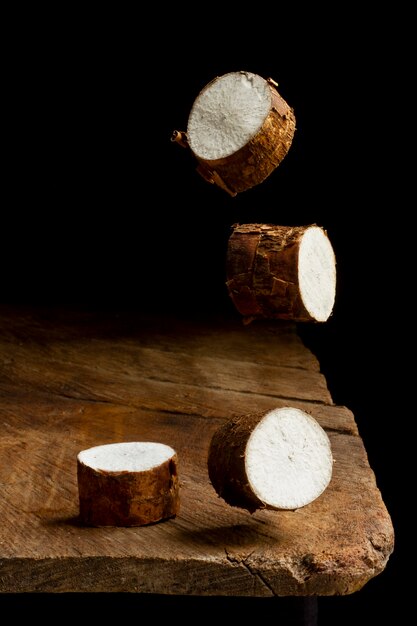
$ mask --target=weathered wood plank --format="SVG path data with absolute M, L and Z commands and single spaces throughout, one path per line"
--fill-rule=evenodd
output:
M 229 506 L 217 496 L 209 480 L 206 466 L 208 445 L 215 428 L 234 413 L 287 405 L 289 401 L 272 392 L 281 389 L 281 370 L 292 370 L 294 378 L 311 374 L 316 381 L 317 369 L 264 365 L 268 388 L 258 375 L 261 392 L 237 384 L 237 372 L 251 372 L 252 363 L 245 361 L 244 368 L 228 375 L 227 369 L 241 360 L 231 349 L 220 357 L 194 352 L 192 359 L 180 341 L 177 371 L 175 367 L 175 337 L 170 335 L 169 350 L 154 347 L 150 336 L 147 345 L 139 344 L 142 359 L 137 363 L 131 333 L 112 332 L 111 320 L 105 319 L 106 333 L 87 333 L 85 324 L 68 319 L 65 333 L 60 319 L 36 326 L 20 317 L 18 333 L 4 311 L 0 341 L 0 422 L 0 513 L 2 520 L 0 544 L 0 592 L 112 591 L 190 595 L 271 596 L 275 595 L 344 594 L 354 592 L 383 570 L 393 549 L 393 529 L 351 412 L 344 407 L 297 398 L 289 403 L 309 411 L 329 431 L 335 462 L 333 479 L 324 493 L 310 505 L 296 511 L 259 511 L 253 514 Z M 160 441 L 174 447 L 178 453 L 181 488 L 181 507 L 176 519 L 141 528 L 86 528 L 79 523 L 76 460 L 79 450 L 104 443 L 136 440 Z M 215 321 L 214 326 L 202 321 L 198 343 L 227 343 L 228 328 Z M 162 359 L 166 380 L 161 380 L 155 370 Z M 269 352 L 280 351 L 278 341 Z M 149 371 L 143 368 L 145 352 Z M 232 332 L 245 334 L 244 327 Z M 215 368 L 220 363 L 222 374 Z
M 162 412 L 175 415 L 186 415 L 221 420 L 237 415 L 262 410 L 269 410 L 290 405 L 312 414 L 326 430 L 344 432 L 348 434 L 358 434 L 357 426 L 351 411 L 343 406 L 330 405 L 302 400 L 284 398 L 252 393 L 246 393 L 199 387 L 192 385 L 179 385 L 158 381 L 139 381 L 137 385 L 116 390 L 110 382 L 107 389 L 103 384 L 100 390 L 79 384 L 75 387 L 64 381 L 55 386 L 44 383 L 37 388 L 26 383 L 24 391 L 16 390 L 16 384 L 0 380 L 0 415 L 12 414 L 14 423 L 23 419 L 25 423 L 29 419 L 33 428 L 38 419 L 36 406 L 47 398 L 57 406 L 62 402 L 78 401 L 84 408 L 97 402 L 113 408 L 116 413 L 127 408 L 140 411 Z M 16 403 L 25 408 L 16 415 Z
M 166 352 L 154 349 L 128 346 L 111 347 L 100 341 L 86 344 L 69 343 L 52 346 L 46 356 L 44 346 L 30 345 L 15 346 L 9 359 L 0 364 L 0 377 L 11 382 L 18 380 L 28 388 L 42 387 L 52 393 L 81 396 L 86 394 L 101 400 L 120 400 L 127 397 L 134 399 L 140 392 L 137 388 L 139 383 L 144 389 L 158 389 L 165 383 L 205 389 L 218 389 L 225 392 L 233 391 L 278 397 L 332 403 L 323 374 L 314 371 L 243 362 L 233 359 L 189 356 L 180 352 Z
M 266 321 L 257 321 L 245 326 L 239 318 L 211 318 L 199 321 L 191 319 L 137 315 L 132 313 L 122 314 L 103 314 L 86 311 L 49 310 L 41 309 L 31 311 L 0 307 L 0 340 L 8 340 L 14 343 L 36 342 L 42 345 L 47 342 L 49 346 L 74 341 L 85 344 L 93 340 L 103 340 L 108 345 L 125 350 L 131 347 L 135 349 L 139 346 L 187 354 L 191 356 L 229 359 L 231 355 L 238 361 L 315 370 L 319 372 L 319 364 L 316 357 L 306 349 L 296 331 L 296 326 L 292 323 L 277 320 L 273 323 Z M 218 327 L 223 330 L 219 334 Z

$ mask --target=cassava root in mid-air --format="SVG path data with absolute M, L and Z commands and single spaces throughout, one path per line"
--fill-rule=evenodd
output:
M 325 322 L 331 314 L 334 305 L 336 289 L 336 263 L 334 251 L 326 232 L 316 224 L 304 226 L 284 226 L 269 224 L 234 224 L 227 246 L 226 273 L 226 283 L 229 295 L 237 309 L 249 321 L 255 318 L 284 319 L 304 322 L 308 321 Z
M 265 79 L 254 73 L 243 71 L 236 71 L 217 77 L 205 86 L 195 100 L 190 112 L 186 132 L 174 131 L 171 139 L 184 147 L 189 147 L 198 164 L 197 171 L 209 182 L 215 184 L 233 196 L 263 182 L 281 163 L 288 152 L 292 143 L 296 127 L 294 111 L 277 91 L 277 83 L 271 79 Z
M 246 509 L 252 513 L 258 509 L 295 509 L 306 506 L 322 494 L 331 480 L 333 463 L 330 441 L 325 431 L 314 418 L 300 409 L 289 406 L 268 411 L 234 417 L 228 420 L 216 430 L 212 437 L 208 453 L 208 471 L 210 480 L 217 494 L 229 505 Z

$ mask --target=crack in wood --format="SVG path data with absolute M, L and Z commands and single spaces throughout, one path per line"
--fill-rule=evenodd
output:
M 260 580 L 263 586 L 264 586 L 270 591 L 272 596 L 277 596 L 274 590 L 265 578 L 259 572 L 255 571 L 250 567 L 246 561 L 252 555 L 254 551 L 252 551 L 242 559 L 229 554 L 227 548 L 225 548 L 226 559 L 234 566 L 242 566 L 250 574 L 251 578 L 254 578 Z
M 258 578 L 263 584 L 271 593 L 274 596 L 276 596 L 275 590 L 273 588 L 262 574 L 258 572 L 253 571 L 251 567 L 244 561 L 240 563 L 248 570 L 251 575 Z

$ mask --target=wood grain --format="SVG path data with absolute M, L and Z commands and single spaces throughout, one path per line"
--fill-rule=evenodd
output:
M 347 594 L 356 591 L 384 569 L 395 544 L 392 523 L 379 491 L 351 410 L 333 405 L 315 357 L 303 346 L 294 325 L 280 322 L 243 325 L 239 319 L 176 320 L 136 315 L 1 307 L 0 314 L 0 506 L 2 525 L 0 536 L 0 592 L 121 592 L 199 595 L 262 596 Z M 207 451 L 211 436 L 220 423 L 234 414 L 290 405 L 309 411 L 329 433 L 335 460 L 334 475 L 328 488 L 314 503 L 296 511 L 260 511 L 253 514 L 229 506 L 216 495 L 207 475 Z M 163 442 L 177 450 L 181 503 L 180 514 L 174 519 L 142 528 L 88 528 L 79 522 L 76 456 L 80 450 L 105 443 L 140 440 Z

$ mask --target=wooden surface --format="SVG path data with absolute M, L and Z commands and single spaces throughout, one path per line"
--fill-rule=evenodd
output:
M 0 592 L 130 592 L 189 595 L 263 596 L 348 594 L 354 592 L 384 569 L 394 546 L 393 526 L 379 491 L 352 413 L 348 408 L 333 405 L 317 360 L 303 345 L 292 322 L 255 322 L 245 327 L 239 319 L 177 320 L 128 314 L 0 308 Z M 228 505 L 216 495 L 207 475 L 207 449 L 214 430 L 230 415 L 288 405 L 309 411 L 329 433 L 335 462 L 332 480 L 328 488 L 316 501 L 297 511 L 259 511 L 252 514 Z M 164 442 L 178 451 L 181 505 L 177 518 L 141 528 L 87 528 L 79 522 L 76 455 L 91 446 L 114 442 L 143 440 Z

